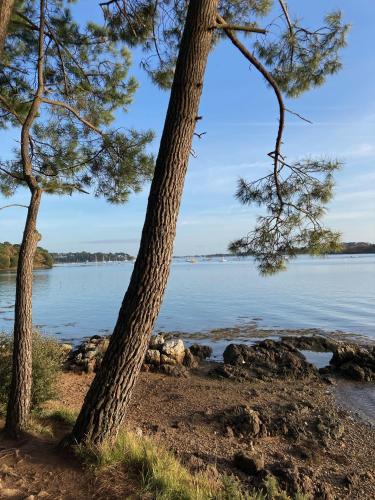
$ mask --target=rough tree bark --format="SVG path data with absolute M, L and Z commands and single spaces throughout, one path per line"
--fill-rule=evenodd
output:
M 5 40 L 7 33 L 9 23 L 14 3 L 14 0 L 0 0 L 0 58 L 1 58 L 3 50 Z
M 8 402 L 5 432 L 15 439 L 27 428 L 31 401 L 32 375 L 32 335 L 33 331 L 32 318 L 32 291 L 34 258 L 40 237 L 36 227 L 36 223 L 43 191 L 39 186 L 32 172 L 32 160 L 30 156 L 30 129 L 39 112 L 44 90 L 44 77 L 43 73 L 44 57 L 44 32 L 45 22 L 44 18 L 45 0 L 40 0 L 40 16 L 38 66 L 38 83 L 37 90 L 27 116 L 23 124 L 21 132 L 21 153 L 23 172 L 23 179 L 28 185 L 31 195 L 19 256 L 17 270 L 14 332 L 12 375 L 11 387 Z
M 16 290 L 14 336 L 12 375 L 11 389 L 9 398 L 6 425 L 6 431 L 10 436 L 15 438 L 27 428 L 30 409 L 32 380 L 32 299 L 33 263 L 36 250 L 40 237 L 36 227 L 37 214 L 39 209 L 42 191 L 36 188 L 32 194 L 19 255 L 17 271 Z
M 90 388 L 71 435 L 63 443 L 88 443 L 97 445 L 108 439 L 114 439 L 123 422 L 134 384 L 138 377 L 155 321 L 159 312 L 170 269 L 178 215 L 185 177 L 197 116 L 208 56 L 211 48 L 213 27 L 216 23 L 218 0 L 190 0 L 185 27 L 182 39 L 154 176 L 151 187 L 139 251 L 128 289 L 125 295 L 111 340 L 100 369 Z

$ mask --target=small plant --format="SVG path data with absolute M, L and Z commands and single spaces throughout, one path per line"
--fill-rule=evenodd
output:
M 44 402 L 55 396 L 55 383 L 61 369 L 61 364 L 63 355 L 63 351 L 61 345 L 53 339 L 43 336 L 38 332 L 34 332 L 33 337 L 33 356 L 32 371 L 33 375 L 32 386 L 32 409 L 38 408 Z M 12 350 L 13 344 L 11 336 L 4 334 L 0 334 L 0 411 L 4 412 L 8 397 L 9 389 L 11 381 L 12 357 Z
M 73 427 L 77 418 L 77 413 L 71 410 L 65 408 L 61 408 L 59 409 L 53 410 L 53 411 L 44 415 L 42 415 L 46 418 L 53 420 L 55 422 L 63 424 L 68 426 Z
M 74 411 L 67 408 L 59 408 L 51 409 L 39 408 L 33 411 L 33 418 L 39 422 L 45 424 L 62 424 L 63 426 L 72 427 L 74 426 L 77 416 L 77 412 Z

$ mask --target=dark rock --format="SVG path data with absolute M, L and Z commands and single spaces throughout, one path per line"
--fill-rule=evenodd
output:
M 224 411 L 220 418 L 226 432 L 228 432 L 228 428 L 231 428 L 234 434 L 238 437 L 246 436 L 247 437 L 255 437 L 259 435 L 261 431 L 262 423 L 258 413 L 246 405 L 239 405 Z
M 194 368 L 198 366 L 198 362 L 194 355 L 192 354 L 191 350 L 187 349 L 185 349 L 185 355 L 183 361 L 183 365 L 187 367 L 188 368 Z
M 343 436 L 345 429 L 339 418 L 335 415 L 328 412 L 326 414 L 322 414 L 316 417 L 315 424 L 315 428 L 320 438 L 324 441 L 330 438 L 337 439 Z
M 310 469 L 299 469 L 297 466 L 287 463 L 283 464 L 274 465 L 271 469 L 272 474 L 275 476 L 282 490 L 284 490 L 290 495 L 294 495 L 301 492 L 305 494 L 312 494 L 314 488 L 313 481 L 314 472 Z
M 320 483 L 316 486 L 315 491 L 315 496 L 314 496 L 316 500 L 334 500 L 335 496 L 330 485 L 326 483 Z
M 337 374 L 352 379 L 366 382 L 375 381 L 375 347 L 369 348 L 352 344 L 347 344 L 341 343 L 336 349 L 330 362 Z
M 185 379 L 188 375 L 188 371 L 187 368 L 181 365 L 176 365 L 162 364 L 159 369 L 160 373 L 176 377 L 185 377 Z
M 212 348 L 209 346 L 197 344 L 193 344 L 189 348 L 192 354 L 197 357 L 203 360 L 211 357 L 213 352 Z
M 236 468 L 245 473 L 249 475 L 256 475 L 264 469 L 264 457 L 260 454 L 255 455 L 250 455 L 244 452 L 240 452 L 235 455 L 233 461 Z
M 232 344 L 228 345 L 223 354 L 225 364 L 235 366 L 244 369 L 249 373 L 250 377 L 263 379 L 266 380 L 273 377 L 286 378 L 304 378 L 314 376 L 318 373 L 315 367 L 306 361 L 304 357 L 299 351 L 289 344 L 282 342 L 276 342 L 272 340 L 266 340 L 252 346 L 242 344 Z
M 336 380 L 331 377 L 327 376 L 323 376 L 322 379 L 322 381 L 329 385 L 333 385 L 332 386 L 336 385 Z
M 93 335 L 95 336 L 90 337 L 90 341 L 101 340 L 102 340 L 103 337 L 102 337 L 98 335 Z
M 328 375 L 333 373 L 334 371 L 333 367 L 331 366 L 324 366 L 326 367 L 322 367 L 318 370 L 320 375 Z
M 316 352 L 334 352 L 337 346 L 337 342 L 335 341 L 319 335 L 313 335 L 311 336 L 289 337 L 282 337 L 282 341 L 286 344 L 288 344 L 298 349 L 303 350 L 310 350 Z
M 196 473 L 205 470 L 207 466 L 206 462 L 203 459 L 196 455 L 190 455 L 186 462 L 186 464 L 189 468 L 192 471 Z
M 247 380 L 251 380 L 251 377 L 247 370 L 241 367 L 238 367 L 226 364 L 219 364 L 209 373 L 212 375 L 218 377 L 226 378 L 231 379 L 235 381 L 241 382 Z

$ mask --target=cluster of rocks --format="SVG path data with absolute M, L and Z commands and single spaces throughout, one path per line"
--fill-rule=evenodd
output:
M 147 350 L 143 366 L 143 371 L 154 371 L 176 376 L 184 376 L 189 369 L 197 367 L 200 361 L 211 356 L 212 350 L 209 346 L 194 344 L 187 348 L 182 340 L 166 335 L 159 334 L 151 337 L 148 350 Z M 96 372 L 100 365 L 109 344 L 109 337 L 94 336 L 79 345 L 69 353 L 65 363 L 64 368 L 71 371 L 91 373 Z
M 104 354 L 109 346 L 109 338 L 102 336 L 95 335 L 84 341 L 75 348 L 70 351 L 64 364 L 64 369 L 80 373 L 82 372 L 91 373 L 96 371 L 100 365 Z
M 273 378 L 290 379 L 303 379 L 323 375 L 334 375 L 364 382 L 375 382 L 375 346 L 366 347 L 341 341 L 337 341 L 321 336 L 303 336 L 301 337 L 284 337 L 280 341 L 264 340 L 254 345 L 238 344 L 229 344 L 223 354 L 224 362 L 213 369 L 213 374 L 238 381 L 255 379 L 268 380 Z M 329 366 L 317 370 L 315 366 L 307 361 L 300 350 L 307 350 L 317 352 L 331 352 L 332 356 Z
M 308 350 L 316 352 L 334 352 L 338 344 L 335 340 L 325 337 L 321 335 L 305 335 L 303 336 L 284 336 L 281 340 L 285 343 L 294 347 L 300 350 Z
M 155 371 L 175 376 L 182 376 L 186 375 L 187 370 L 198 366 L 200 360 L 206 359 L 212 355 L 212 350 L 210 347 L 197 344 L 194 344 L 188 348 L 185 347 L 184 342 L 180 339 L 168 338 L 168 336 L 159 334 L 151 337 L 150 343 L 145 358 L 143 366 L 143 371 Z
M 214 375 L 237 380 L 248 380 L 255 379 L 268 380 L 275 378 L 303 379 L 318 376 L 318 370 L 301 355 L 300 350 L 309 350 L 319 352 L 332 352 L 332 357 L 330 365 L 319 370 L 320 374 L 325 376 L 332 374 L 356 380 L 370 382 L 375 380 L 375 346 L 366 347 L 340 341 L 335 341 L 322 336 L 304 336 L 302 337 L 283 337 L 281 341 L 265 340 L 254 345 L 238 344 L 229 344 L 223 354 L 224 363 L 217 364 L 212 371 Z M 151 337 L 143 367 L 143 371 L 156 371 L 172 375 L 181 376 L 186 375 L 188 369 L 195 368 L 200 360 L 209 358 L 213 350 L 208 346 L 194 344 L 187 348 L 182 340 L 167 334 L 160 334 Z M 95 335 L 68 353 L 65 368 L 73 371 L 90 373 L 96 371 L 100 365 L 104 354 L 109 344 L 109 337 L 103 337 Z
M 330 365 L 319 370 L 321 374 L 333 374 L 354 380 L 366 382 L 375 381 L 375 346 L 363 346 L 342 341 L 337 341 L 321 336 L 315 335 L 313 336 L 304 336 L 300 337 L 282 338 L 283 342 L 303 350 L 309 350 L 317 352 L 332 352 L 332 357 L 330 361 Z
M 234 436 L 241 439 L 246 439 L 261 438 L 269 436 L 284 436 L 299 441 L 311 440 L 327 447 L 330 438 L 336 439 L 343 435 L 344 429 L 337 414 L 327 412 L 315 413 L 312 407 L 308 403 L 302 404 L 269 405 L 267 409 L 255 406 L 252 408 L 247 405 L 240 405 L 227 409 L 216 417 L 221 424 L 223 433 L 229 437 Z
M 273 478 L 276 482 L 272 483 L 278 488 L 278 495 L 275 489 L 275 498 L 286 498 L 285 494 L 281 493 L 280 489 L 295 498 L 311 498 L 329 500 L 333 500 L 330 487 L 324 484 L 314 481 L 314 470 L 310 467 L 299 467 L 285 460 L 280 460 L 277 465 L 273 464 L 266 466 L 263 454 L 258 452 L 249 452 L 241 451 L 235 454 L 233 461 L 233 465 L 246 477 L 251 476 L 253 485 L 258 489 L 262 489 L 266 483 L 270 484 Z
M 330 373 L 332 372 L 343 377 L 365 382 L 371 382 L 375 381 L 375 346 L 367 348 L 366 347 L 350 344 L 340 343 L 335 348 L 329 367 L 321 370 L 322 373 Z
M 257 379 L 268 380 L 274 377 L 283 378 L 295 378 L 297 379 L 310 377 L 318 374 L 317 370 L 312 364 L 307 362 L 305 358 L 297 349 L 287 342 L 278 342 L 271 340 L 265 340 L 254 345 L 236 344 L 229 344 L 223 354 L 224 364 L 217 367 L 214 371 L 216 374 L 227 378 L 240 379 Z
M 337 414 L 329 412 L 315 412 L 313 408 L 307 404 L 289 404 L 271 406 L 267 407 L 240 405 L 228 408 L 224 411 L 214 416 L 221 424 L 222 432 L 230 438 L 234 437 L 250 444 L 246 450 L 238 451 L 233 457 L 233 464 L 246 478 L 250 478 L 253 486 L 261 486 L 266 478 L 275 477 L 279 485 L 291 495 L 302 492 L 309 495 L 309 498 L 332 498 L 325 489 L 324 485 L 314 480 L 314 470 L 307 467 L 298 467 L 287 461 L 280 460 L 272 464 L 266 464 L 263 454 L 256 450 L 260 438 L 282 436 L 289 439 L 294 443 L 299 443 L 296 449 L 304 460 L 308 462 L 313 458 L 314 446 L 320 446 L 329 447 L 330 439 L 336 439 L 342 436 L 344 429 Z M 327 492 L 327 496 L 322 494 Z

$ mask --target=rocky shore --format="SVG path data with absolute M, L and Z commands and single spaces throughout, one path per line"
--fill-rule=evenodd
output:
M 334 393 L 337 381 L 350 379 L 374 381 L 375 367 L 374 349 L 315 335 L 308 337 L 285 337 L 279 340 L 264 340 L 251 345 L 231 343 L 224 350 L 222 363 L 210 360 L 211 350 L 209 346 L 194 344 L 186 346 L 182 340 L 169 335 L 158 335 L 152 337 L 130 410 L 128 424 L 135 431 L 168 445 L 186 466 L 196 472 L 216 467 L 221 473 L 237 476 L 247 491 L 260 487 L 265 477 L 273 476 L 291 497 L 297 493 L 303 493 L 307 499 L 326 500 L 369 500 L 375 497 L 375 462 L 372 443 L 375 437 L 375 428 L 356 419 L 337 403 Z M 67 363 L 69 387 L 78 383 L 83 394 L 92 375 L 99 365 L 104 346 L 108 344 L 108 338 L 91 338 L 71 352 Z M 329 366 L 319 370 L 305 359 L 301 351 L 333 352 Z M 64 404 L 71 405 L 72 399 L 63 387 L 61 393 L 65 395 Z
M 309 336 L 283 337 L 279 341 L 265 340 L 257 342 L 253 345 L 229 343 L 223 352 L 223 363 L 217 363 L 211 373 L 218 376 L 238 380 L 285 378 L 300 379 L 323 376 L 326 381 L 331 376 L 365 382 L 375 382 L 375 346 L 363 346 L 316 335 Z M 212 347 L 196 343 L 186 347 L 182 339 L 169 334 L 159 334 L 151 337 L 143 366 L 143 371 L 158 372 L 174 376 L 187 376 L 190 369 L 197 368 L 200 362 L 211 357 Z M 74 349 L 67 346 L 68 355 L 64 367 L 68 371 L 92 373 L 97 371 L 109 343 L 109 337 L 96 335 L 84 341 Z M 309 363 L 301 352 L 302 350 L 333 353 L 329 365 L 318 370 L 313 364 Z
M 169 449 L 192 472 L 208 471 L 236 477 L 246 492 L 261 487 L 265 478 L 273 477 L 292 499 L 298 493 L 310 500 L 372 500 L 375 496 L 374 427 L 359 420 L 338 404 L 334 394 L 337 381 L 352 379 L 366 381 L 372 387 L 375 372 L 374 349 L 316 335 L 260 341 L 251 345 L 228 343 L 221 362 L 213 361 L 211 347 L 200 344 L 188 344 L 172 335 L 162 334 L 151 338 L 141 374 L 134 391 L 126 421 L 127 429 L 152 440 Z M 58 383 L 58 396 L 45 407 L 50 411 L 63 408 L 73 412 L 79 411 L 88 388 L 109 344 L 109 337 L 94 336 L 73 349 L 66 345 L 65 369 Z M 52 439 L 48 459 L 40 456 L 40 438 L 36 442 L 20 448 L 14 458 L 10 452 L 0 475 L 4 487 L 11 487 L 19 477 L 24 493 L 33 491 L 48 473 L 49 461 L 54 464 L 50 471 L 57 480 L 47 480 L 45 489 L 52 498 L 59 498 L 67 483 L 58 479 Z M 94 488 L 90 491 L 92 479 L 76 471 L 71 485 L 77 500 L 95 495 L 97 499 L 127 497 L 129 493 L 126 472 L 114 469 L 96 477 Z M 319 370 L 305 359 L 301 351 L 333 352 L 329 366 Z M 72 473 L 64 469 L 65 464 L 61 462 L 59 472 L 63 478 Z M 61 437 L 67 431 L 66 427 L 56 428 Z M 78 491 L 76 486 L 80 481 L 88 483 Z

